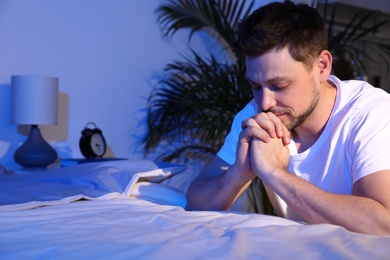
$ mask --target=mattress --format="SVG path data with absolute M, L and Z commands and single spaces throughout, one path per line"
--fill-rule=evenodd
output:
M 162 164 L 144 160 L 138 161 L 110 162 L 72 166 L 52 171 L 23 175 L 0 176 L 0 259 L 294 259 L 390 259 L 390 237 L 368 235 L 351 232 L 339 226 L 327 224 L 309 225 L 269 215 L 227 211 L 185 211 L 185 192 L 179 186 L 175 186 L 175 178 L 182 185 L 184 179 L 191 179 L 185 167 L 180 165 Z

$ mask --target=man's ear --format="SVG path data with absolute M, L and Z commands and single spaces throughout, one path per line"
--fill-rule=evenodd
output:
M 319 72 L 319 78 L 321 83 L 325 82 L 327 81 L 332 69 L 332 57 L 331 53 L 327 50 L 323 50 L 318 57 L 317 61 Z

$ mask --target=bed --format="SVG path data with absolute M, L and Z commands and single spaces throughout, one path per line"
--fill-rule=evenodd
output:
M 83 164 L 26 174 L 14 174 L 0 176 L 0 259 L 291 259 L 295 258 L 303 259 L 390 259 L 390 237 L 373 236 L 350 232 L 338 226 L 326 224 L 316 225 L 308 225 L 273 216 L 241 212 L 207 211 L 185 211 L 185 191 L 194 176 L 182 165 L 155 162 L 147 160 L 123 160 Z

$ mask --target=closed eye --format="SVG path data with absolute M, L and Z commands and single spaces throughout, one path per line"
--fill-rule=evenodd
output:
M 272 85 L 271 88 L 275 91 L 280 91 L 286 88 L 288 86 L 280 85 Z

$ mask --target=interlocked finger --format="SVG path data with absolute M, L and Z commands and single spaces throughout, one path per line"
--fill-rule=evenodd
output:
M 281 121 L 274 113 L 270 112 L 263 112 L 255 115 L 250 118 L 247 119 L 242 122 L 242 129 L 244 129 L 250 127 L 257 127 L 262 129 L 267 133 L 270 138 L 279 137 L 277 138 L 282 138 L 283 142 L 285 145 L 289 144 L 290 140 L 290 133 L 288 130 Z

